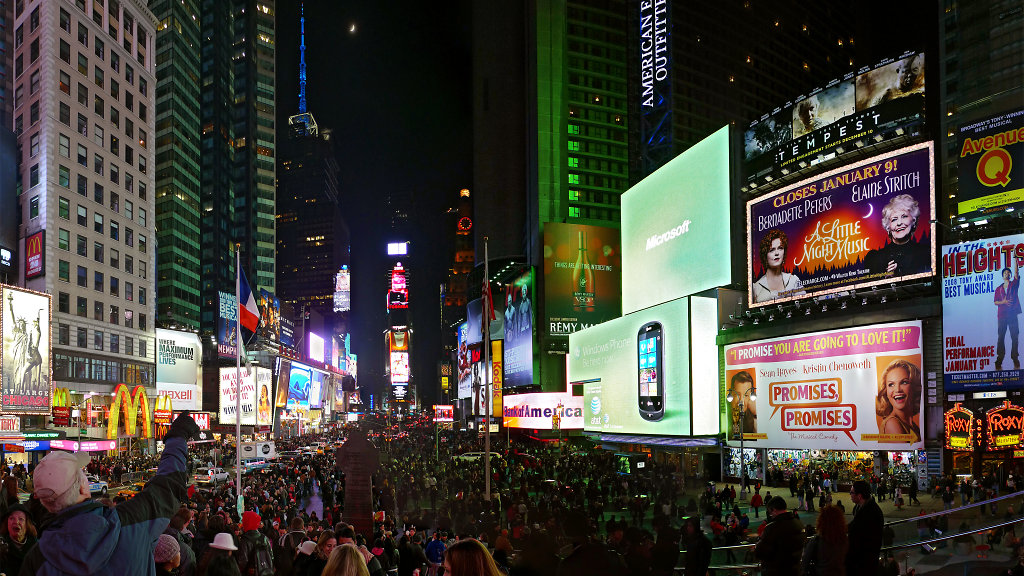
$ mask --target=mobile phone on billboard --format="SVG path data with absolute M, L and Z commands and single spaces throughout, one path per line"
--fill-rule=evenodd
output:
M 663 350 L 663 330 L 661 322 L 654 321 L 644 324 L 639 330 L 637 338 L 638 362 L 638 406 L 641 417 L 649 421 L 657 421 L 662 419 L 664 415 L 665 385 Z

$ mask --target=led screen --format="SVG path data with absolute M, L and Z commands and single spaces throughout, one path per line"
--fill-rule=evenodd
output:
M 309 400 L 312 383 L 312 368 L 298 363 L 293 363 L 290 370 L 288 384 L 288 392 L 286 408 L 290 410 L 297 409 L 309 409 Z
M 729 127 L 724 127 L 678 156 L 622 194 L 622 312 L 626 314 L 731 282 L 730 213 Z
M 546 313 L 543 327 L 549 336 L 564 337 L 580 329 L 621 316 L 621 253 L 619 229 L 576 224 L 546 223 L 544 227 L 544 276 Z

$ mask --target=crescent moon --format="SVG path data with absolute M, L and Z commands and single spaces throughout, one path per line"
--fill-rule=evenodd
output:
M 873 213 L 873 206 L 871 203 L 868 204 L 869 208 L 869 212 L 862 218 L 865 219 L 870 218 Z

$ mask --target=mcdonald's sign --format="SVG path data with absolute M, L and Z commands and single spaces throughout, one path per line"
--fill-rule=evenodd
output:
M 173 419 L 172 400 L 171 396 L 164 394 L 157 396 L 154 411 L 154 422 L 158 424 L 170 424 Z
M 55 388 L 52 401 L 52 415 L 53 425 L 59 427 L 66 427 L 71 425 L 71 408 L 72 404 L 69 397 L 69 390 L 66 388 Z
M 31 279 L 43 275 L 44 271 L 44 256 L 45 230 L 35 233 L 25 239 L 25 279 Z
M 107 439 L 116 439 L 119 425 L 119 420 L 122 414 L 125 420 L 125 434 L 133 437 L 136 433 L 137 419 L 141 413 L 142 418 L 141 427 L 141 437 L 146 438 L 152 438 L 152 418 L 148 398 L 142 385 L 136 385 L 129 395 L 127 384 L 122 383 L 117 385 L 114 392 L 114 400 L 110 408 L 107 433 Z

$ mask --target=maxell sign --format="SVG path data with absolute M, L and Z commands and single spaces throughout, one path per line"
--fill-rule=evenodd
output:
M 173 410 L 201 410 L 201 402 L 197 387 L 200 371 L 200 360 L 202 356 L 201 344 L 198 335 L 191 333 L 161 329 L 157 329 L 157 394 L 165 394 L 172 399 Z

